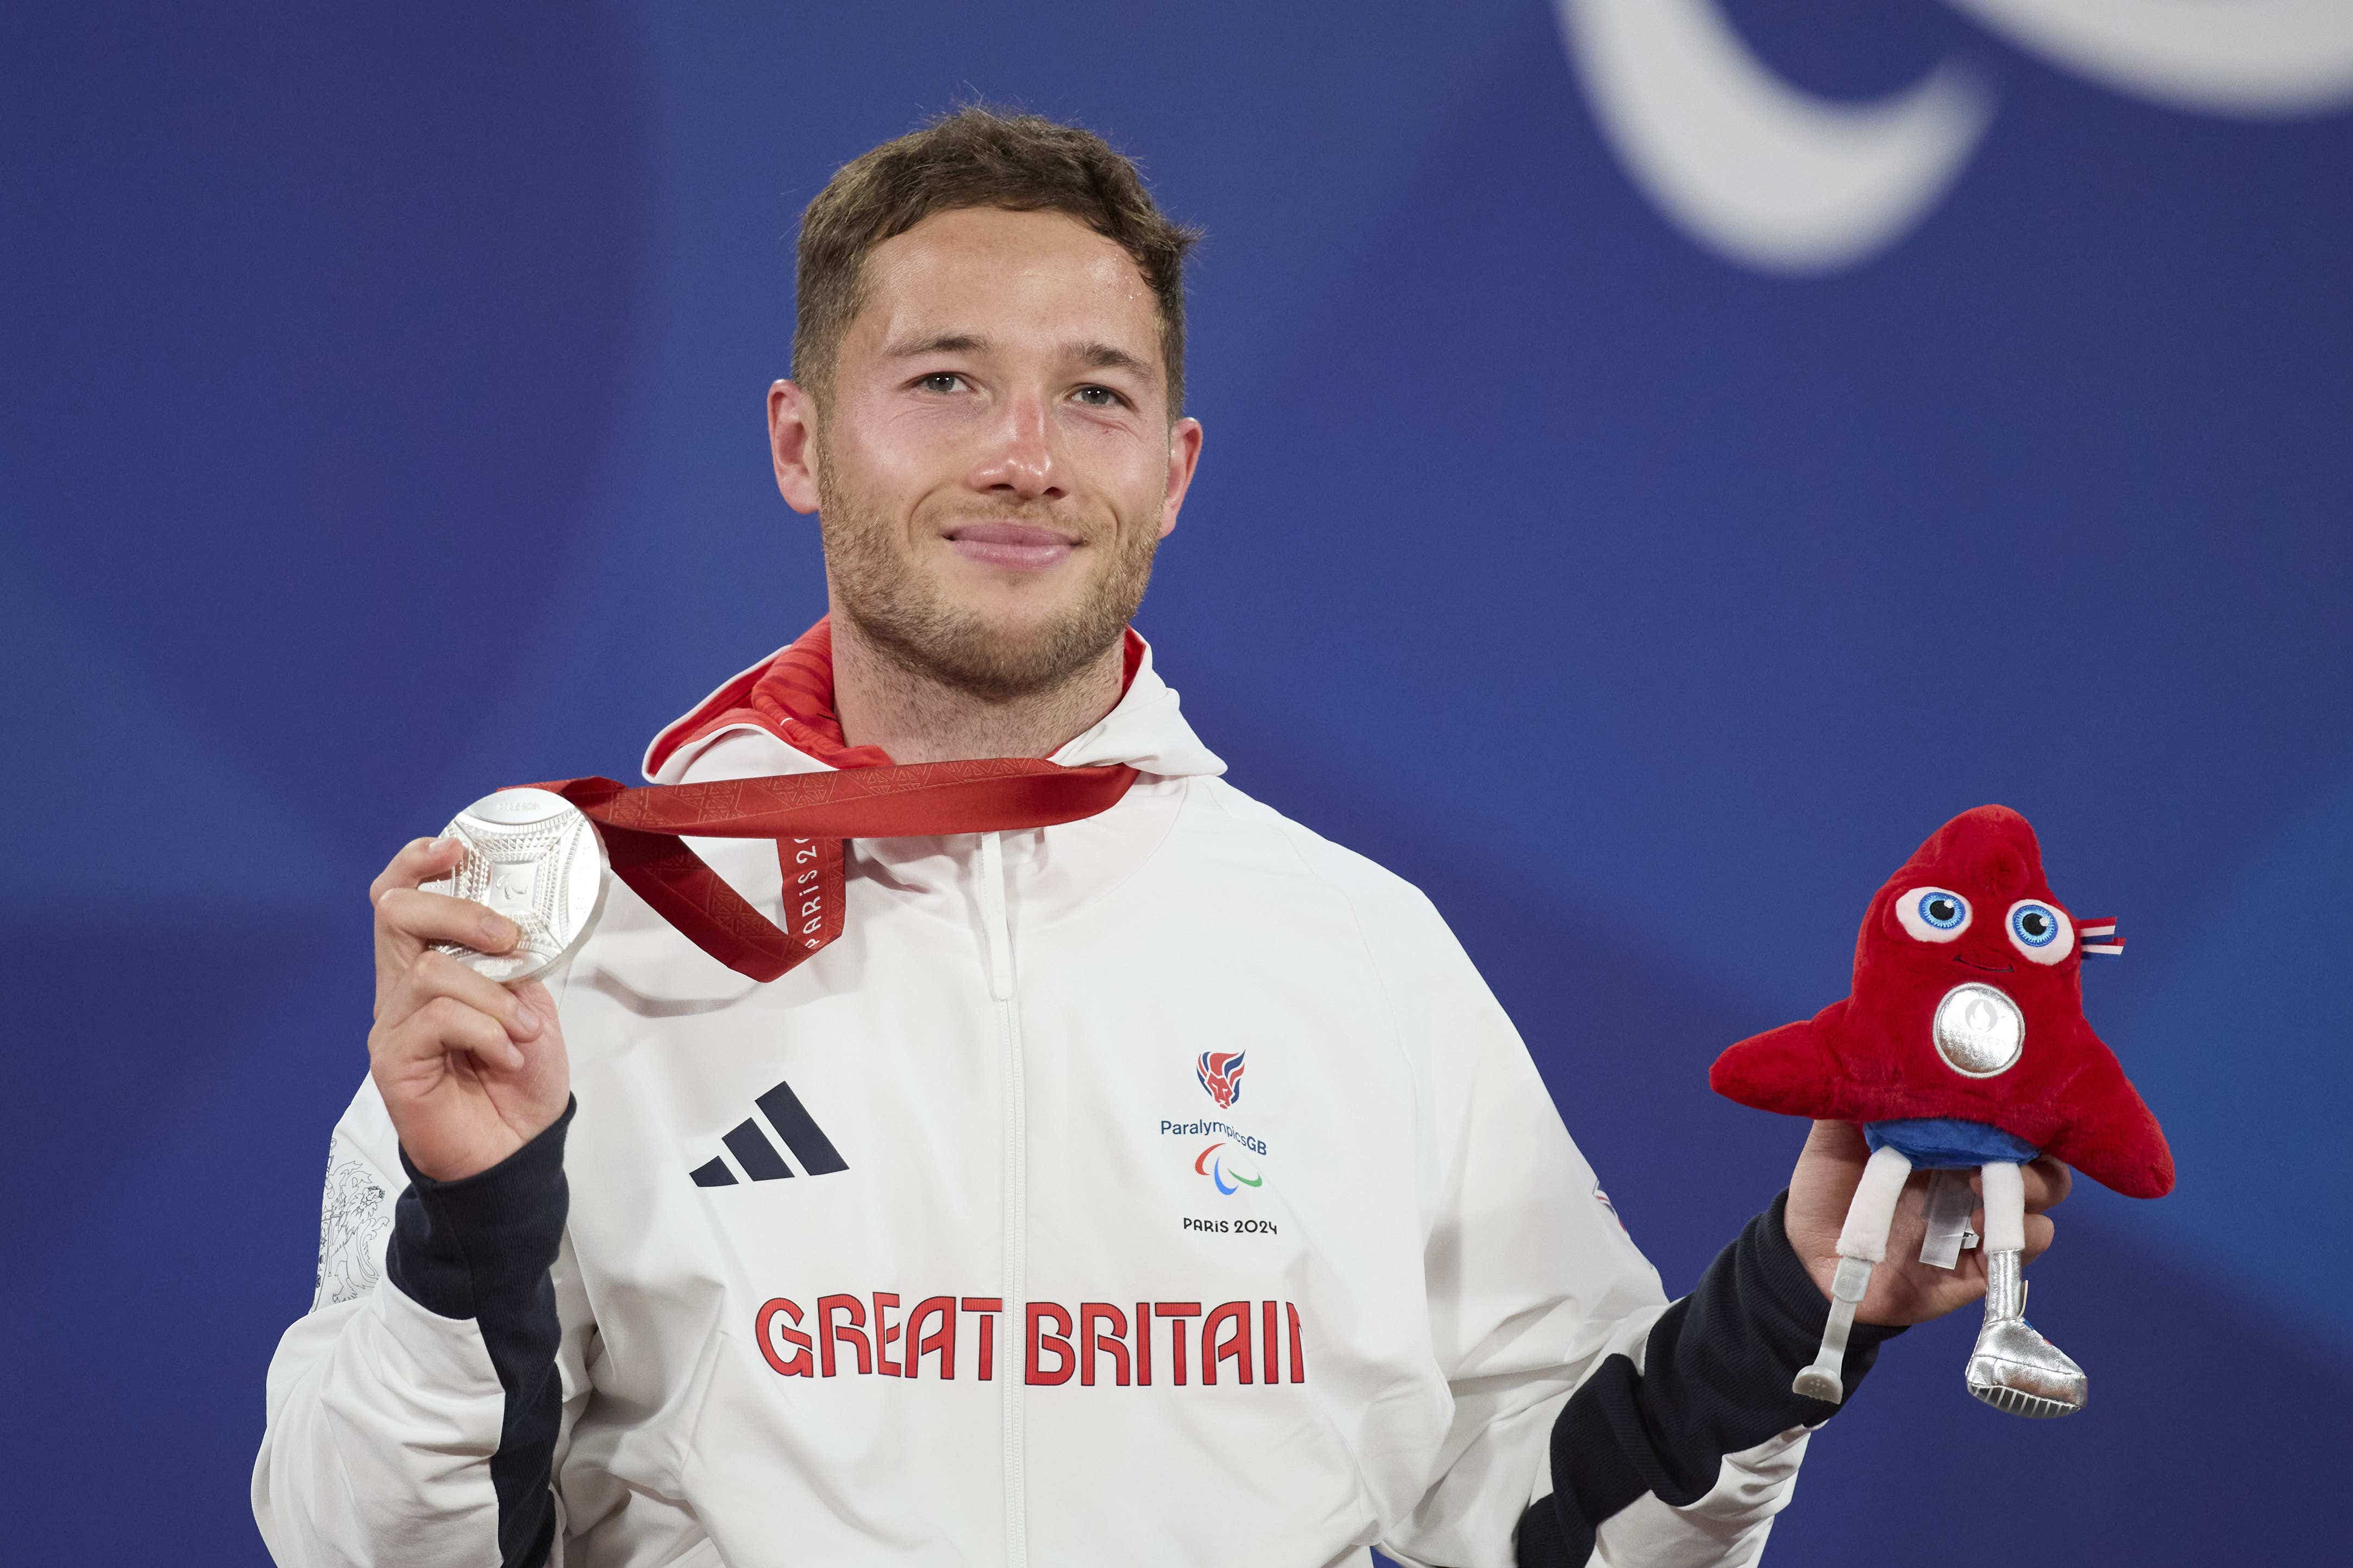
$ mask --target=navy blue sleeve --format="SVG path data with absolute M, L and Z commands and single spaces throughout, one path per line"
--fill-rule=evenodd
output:
M 1668 1308 L 1647 1337 L 1642 1371 L 1623 1354 L 1611 1354 L 1574 1394 L 1556 1423 L 1550 1446 L 1554 1494 L 1530 1506 L 1514 1538 L 1519 1568 L 1584 1568 L 1603 1521 L 1649 1491 L 1673 1507 L 1695 1502 L 1715 1485 L 1723 1456 L 1752 1447 L 1791 1427 L 1822 1423 L 1840 1406 L 1797 1394 L 1789 1387 L 1796 1372 L 1814 1359 L 1830 1306 L 1786 1237 L 1784 1193 L 1715 1259 L 1694 1292 Z M 1875 1360 L 1879 1345 L 1903 1330 L 1857 1323 L 1852 1332 L 1841 1375 L 1849 1397 Z
M 542 1568 L 552 1550 L 554 1519 L 551 1487 L 553 1455 L 560 1427 L 561 1387 L 556 1362 L 561 1328 L 549 1271 L 558 1254 L 569 1205 L 563 1148 L 576 1100 L 551 1126 L 500 1163 L 471 1176 L 443 1183 L 424 1175 L 400 1152 L 410 1184 L 397 1201 L 385 1271 L 395 1287 L 439 1317 L 476 1321 L 506 1399 L 501 1438 L 490 1468 L 499 1510 L 498 1538 L 501 1568 Z

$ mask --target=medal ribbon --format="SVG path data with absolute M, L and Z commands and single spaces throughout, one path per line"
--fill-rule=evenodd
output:
M 933 836 L 1037 828 L 1090 817 L 1117 803 L 1139 774 L 1126 765 L 1069 768 L 1032 759 L 983 759 L 633 787 L 600 776 L 531 784 L 564 796 L 596 825 L 615 874 L 679 931 L 724 965 L 758 982 L 776 979 L 838 937 L 843 928 L 845 838 Z M 681 840 L 682 836 L 775 839 L 783 875 L 785 926 L 780 928 L 748 903 Z

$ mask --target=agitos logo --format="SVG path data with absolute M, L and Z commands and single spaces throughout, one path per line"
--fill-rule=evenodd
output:
M 1220 1142 L 1206 1147 L 1196 1160 L 1196 1172 L 1209 1177 L 1220 1194 L 1229 1196 L 1244 1186 L 1255 1188 L 1263 1185 L 1263 1179 L 1228 1142 Z

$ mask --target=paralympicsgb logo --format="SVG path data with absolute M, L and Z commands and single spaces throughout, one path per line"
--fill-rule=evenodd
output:
M 1221 1110 L 1230 1109 L 1239 1101 L 1245 1052 L 1203 1052 L 1198 1059 L 1197 1071 L 1201 1085 Z

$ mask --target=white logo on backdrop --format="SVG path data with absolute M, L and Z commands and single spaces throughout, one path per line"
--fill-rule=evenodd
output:
M 1554 0 L 1572 59 L 1600 125 L 1631 177 L 1662 211 L 1697 241 L 1729 259 L 1768 272 L 1814 276 L 1852 267 L 1901 238 L 1936 205 L 1967 163 L 1996 110 L 1993 89 L 1978 71 L 1948 60 L 1907 89 L 1869 105 L 1821 100 L 1788 84 L 1752 55 L 1710 0 Z M 2353 101 L 2353 0 L 1947 0 L 2018 46 L 2111 89 L 2171 107 L 2240 118 L 2281 118 L 2326 112 Z

